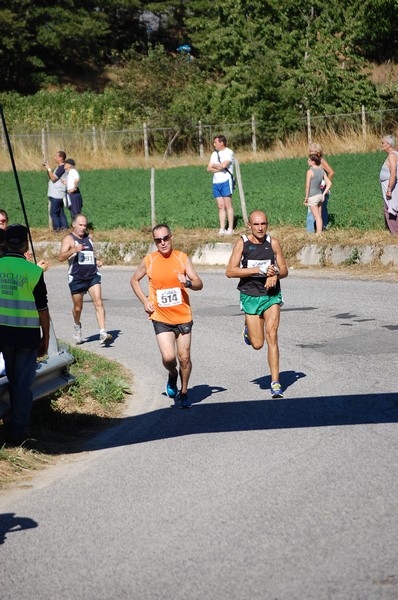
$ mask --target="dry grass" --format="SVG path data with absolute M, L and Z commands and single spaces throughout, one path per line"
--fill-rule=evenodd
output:
M 165 161 L 162 154 L 152 154 L 148 160 L 141 154 L 126 154 L 121 144 L 116 144 L 112 150 L 100 147 L 94 152 L 89 141 L 85 139 L 80 142 L 74 142 L 72 148 L 66 151 L 77 161 L 77 167 L 83 170 L 127 168 L 145 168 L 154 167 L 158 169 L 186 166 L 202 166 L 208 162 L 209 150 L 202 159 L 198 154 L 190 153 L 168 156 Z M 360 153 L 371 152 L 379 149 L 380 136 L 369 133 L 364 140 L 361 132 L 357 132 L 352 128 L 347 128 L 345 135 L 338 135 L 331 129 L 323 132 L 321 141 L 315 135 L 313 141 L 321 142 L 328 155 L 347 153 Z M 307 138 L 303 135 L 291 137 L 284 142 L 280 140 L 276 142 L 268 150 L 260 150 L 256 153 L 246 150 L 234 149 L 241 163 L 270 161 L 280 159 L 304 157 L 307 153 L 308 147 Z M 25 141 L 16 140 L 13 144 L 16 165 L 18 170 L 43 170 L 41 151 L 38 146 L 32 147 Z M 6 149 L 0 147 L 0 171 L 11 171 L 11 163 Z M 65 146 L 64 140 L 53 138 L 47 155 L 51 159 L 57 150 Z
M 272 228 L 272 222 L 269 231 L 270 235 L 280 240 L 287 261 L 290 268 L 306 271 L 311 270 L 317 272 L 319 276 L 329 276 L 331 271 L 335 274 L 343 272 L 350 276 L 362 278 L 374 278 L 398 281 L 398 268 L 390 265 L 384 265 L 378 260 L 369 265 L 355 264 L 351 265 L 347 264 L 333 265 L 326 263 L 319 267 L 307 267 L 301 264 L 295 255 L 306 245 L 315 244 L 321 248 L 327 249 L 337 246 L 349 247 L 355 250 L 367 245 L 382 249 L 387 245 L 398 245 L 398 236 L 391 236 L 388 232 L 380 231 L 366 231 L 351 229 L 334 229 L 325 232 L 319 237 L 307 233 L 305 229 L 286 226 Z M 248 232 L 244 228 L 236 229 L 234 235 L 227 239 L 218 237 L 216 230 L 202 229 L 187 229 L 177 228 L 173 231 L 174 241 L 174 247 L 184 251 L 192 257 L 197 249 L 206 244 L 225 243 L 234 243 L 240 235 Z M 132 230 L 118 229 L 107 231 L 94 231 L 94 241 L 114 242 L 116 244 L 123 242 L 131 242 L 142 243 L 146 253 L 152 241 L 151 231 L 149 227 L 141 230 Z M 35 229 L 32 236 L 35 241 L 54 241 L 63 237 L 46 230 Z M 139 260 L 129 263 L 118 257 L 116 253 L 112 253 L 112 258 L 103 256 L 104 264 L 110 265 L 135 266 Z M 46 257 L 51 266 L 59 265 L 59 261 Z M 37 260 L 43 258 L 42 252 L 37 252 Z M 208 267 L 201 266 L 200 270 L 204 270 Z
M 125 398 L 129 391 L 131 376 L 121 365 L 93 353 L 74 348 L 70 348 L 76 359 L 70 370 L 76 377 L 76 383 L 71 387 L 56 394 L 52 397 L 39 400 L 33 403 L 30 427 L 30 438 L 21 447 L 9 448 L 3 446 L 4 442 L 0 438 L 0 486 L 18 483 L 25 485 L 32 476 L 33 472 L 53 463 L 56 455 L 75 453 L 81 451 L 86 440 L 95 433 L 113 424 L 123 411 Z
M 367 69 L 365 69 L 365 73 L 369 75 L 372 82 L 377 85 L 384 84 L 395 84 L 398 80 L 398 64 L 391 60 L 388 60 L 381 64 L 374 63 Z
M 54 458 L 48 455 L 21 447 L 19 448 L 3 448 L 0 448 L 0 486 L 17 482 L 26 484 L 32 476 L 32 472 L 42 469 L 54 463 Z
M 331 245 L 341 244 L 354 246 L 371 244 L 375 245 L 398 244 L 398 239 L 385 231 L 365 231 L 357 229 L 331 229 L 325 232 L 319 238 L 307 233 L 305 229 L 292 226 L 282 226 L 273 228 L 271 221 L 269 233 L 281 239 L 285 246 L 288 239 L 295 239 L 299 245 L 314 243 L 325 245 Z M 246 228 L 235 229 L 233 236 L 226 238 L 220 238 L 216 229 L 199 228 L 191 229 L 176 227 L 173 231 L 174 245 L 188 244 L 195 248 L 207 243 L 236 241 L 241 234 L 247 232 Z M 151 227 L 145 227 L 141 229 L 124 229 L 120 228 L 109 230 L 96 230 L 92 232 L 94 241 L 103 241 L 119 243 L 130 242 L 143 242 L 152 243 Z M 31 232 L 34 243 L 43 241 L 50 242 L 61 241 L 65 234 L 46 229 L 33 228 Z

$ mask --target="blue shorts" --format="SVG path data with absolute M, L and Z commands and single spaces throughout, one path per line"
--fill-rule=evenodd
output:
M 230 177 L 228 180 L 221 183 L 213 183 L 213 197 L 215 198 L 232 196 L 233 190 L 232 184 L 232 180 Z
M 96 274 L 90 279 L 75 279 L 69 283 L 70 290 L 72 295 L 75 294 L 85 294 L 89 288 L 97 284 L 101 283 L 101 274 Z

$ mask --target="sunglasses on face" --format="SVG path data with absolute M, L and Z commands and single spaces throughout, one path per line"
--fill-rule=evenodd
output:
M 166 242 L 170 239 L 171 235 L 172 234 L 168 234 L 168 235 L 162 237 L 156 238 L 154 238 L 154 242 L 157 244 L 160 244 L 162 242 Z

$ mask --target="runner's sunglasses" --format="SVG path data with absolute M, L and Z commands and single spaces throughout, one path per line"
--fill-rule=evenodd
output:
M 172 234 L 168 234 L 168 235 L 162 237 L 156 238 L 154 238 L 154 242 L 157 244 L 160 244 L 163 240 L 163 242 L 167 242 L 170 239 L 171 235 Z

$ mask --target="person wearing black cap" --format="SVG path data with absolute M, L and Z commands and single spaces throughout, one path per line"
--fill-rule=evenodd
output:
M 47 354 L 49 341 L 50 319 L 47 303 L 47 292 L 42 269 L 26 259 L 24 255 L 28 248 L 28 230 L 24 225 L 12 224 L 5 230 L 6 255 L 0 259 L 0 349 L 4 356 L 6 372 L 9 384 L 10 412 L 5 424 L 5 441 L 12 445 L 20 445 L 27 438 L 33 397 L 31 389 L 35 378 L 37 357 Z
M 79 187 L 80 179 L 79 172 L 75 168 L 75 161 L 70 158 L 65 160 L 64 166 L 66 174 L 66 182 L 68 202 L 68 207 L 70 211 L 72 220 L 73 221 L 76 216 L 82 212 L 83 202 Z

